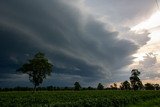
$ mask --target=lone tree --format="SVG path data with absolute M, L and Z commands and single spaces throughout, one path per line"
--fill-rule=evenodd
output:
M 74 84 L 74 88 L 77 92 L 78 91 L 81 89 L 81 84 L 80 86 L 79 82 L 75 82 Z
M 131 75 L 130 79 L 131 85 L 134 90 L 139 90 L 143 88 L 143 85 L 141 81 L 138 76 L 140 75 L 140 71 L 139 73 L 138 69 L 134 69 L 131 71 Z
M 103 90 L 104 88 L 104 87 L 100 82 L 97 87 L 98 90 Z
M 41 83 L 42 85 L 43 79 L 45 79 L 48 74 L 48 76 L 51 75 L 53 65 L 50 63 L 49 63 L 47 58 L 45 58 L 45 55 L 43 53 L 39 52 L 36 54 L 35 54 L 34 58 L 30 60 L 28 60 L 28 62 L 22 65 L 23 66 L 16 71 L 20 71 L 21 72 L 29 75 L 29 79 L 31 83 L 32 82 L 34 85 L 34 91 L 36 91 L 36 87 L 40 85 Z

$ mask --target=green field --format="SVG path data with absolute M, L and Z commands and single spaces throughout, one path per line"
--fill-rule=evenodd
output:
M 144 107 L 147 107 L 149 105 L 154 105 L 155 107 L 159 107 L 157 106 L 160 102 L 160 91 L 118 91 L 108 90 L 98 91 L 94 90 L 92 91 L 40 91 L 33 94 L 32 92 L 0 92 L 0 107 L 138 107 L 143 107 L 145 105 Z

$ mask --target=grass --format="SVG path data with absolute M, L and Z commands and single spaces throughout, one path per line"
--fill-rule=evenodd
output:
M 123 91 L 103 90 L 101 91 L 95 90 L 91 91 L 40 91 L 33 94 L 32 92 L 25 92 L 27 91 L 21 92 L 15 92 L 17 91 L 11 92 L 0 92 L 0 107 L 127 107 L 131 105 L 133 105 L 131 107 L 139 106 L 142 107 L 144 107 L 140 105 L 148 104 L 149 105 L 157 105 L 160 101 L 160 91 Z M 144 106 L 146 107 L 154 107 L 152 106 Z

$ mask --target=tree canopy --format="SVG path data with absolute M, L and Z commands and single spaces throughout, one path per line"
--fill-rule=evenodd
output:
M 131 88 L 130 84 L 127 80 L 123 82 L 122 81 L 120 88 L 123 90 L 130 90 Z
M 51 75 L 53 65 L 50 63 L 49 62 L 47 58 L 45 58 L 45 55 L 43 53 L 39 52 L 36 54 L 35 54 L 34 58 L 29 60 L 27 60 L 29 61 L 21 66 L 23 67 L 21 67 L 16 71 L 20 71 L 21 72 L 29 75 L 29 79 L 31 83 L 32 82 L 34 85 L 34 90 L 36 90 L 36 87 L 40 85 L 41 83 L 42 85 L 43 79 L 45 79 L 48 74 L 48 76 Z
M 147 82 L 144 86 L 146 90 L 154 90 L 155 89 L 154 84 L 148 83 Z
M 74 85 L 74 89 L 78 91 L 79 90 L 81 89 L 81 84 L 80 86 L 79 82 L 75 82 Z
M 140 75 L 140 71 L 139 73 L 138 69 L 133 69 L 131 72 L 130 83 L 131 81 L 131 86 L 134 90 L 138 90 L 143 88 L 143 85 L 141 81 L 138 76 Z
M 97 87 L 98 90 L 103 90 L 104 88 L 104 87 L 100 82 Z

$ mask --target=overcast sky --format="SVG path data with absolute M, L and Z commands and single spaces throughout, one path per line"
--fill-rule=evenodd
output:
M 158 19 L 155 23 L 155 19 L 160 16 L 155 0 L 76 0 L 0 0 L 0 76 L 0 87 L 27 86 L 32 86 L 28 79 L 28 75 L 21 74 L 16 72 L 16 69 L 33 57 L 36 52 L 43 52 L 50 62 L 54 64 L 52 76 L 47 78 L 42 85 L 44 86 L 48 85 L 59 86 L 73 86 L 75 81 L 79 81 L 82 86 L 97 86 L 98 83 L 106 84 L 128 80 L 131 69 L 138 68 L 142 73 L 141 79 L 155 80 L 159 78 L 159 51 L 156 47 L 160 47 L 159 42 L 158 35 L 160 23 Z M 156 18 L 151 18 L 155 16 Z

